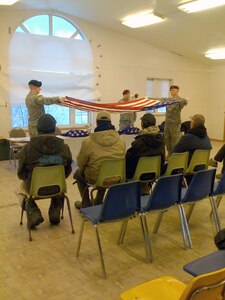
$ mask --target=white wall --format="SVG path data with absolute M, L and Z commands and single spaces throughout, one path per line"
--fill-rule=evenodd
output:
M 174 83 L 180 85 L 180 95 L 190 99 L 188 106 L 183 109 L 182 116 L 182 120 L 187 120 L 189 116 L 197 113 L 201 113 L 209 118 L 207 125 L 212 124 L 211 107 L 207 106 L 211 99 L 212 89 L 210 84 L 210 80 L 214 80 L 216 86 L 216 77 L 208 71 L 208 67 L 201 64 L 184 58 L 163 50 L 155 48 L 150 45 L 115 31 L 109 30 L 99 26 L 71 16 L 66 16 L 76 23 L 91 41 L 95 62 L 94 69 L 102 75 L 99 79 L 99 89 L 102 95 L 102 102 L 115 102 L 120 99 L 122 90 L 129 88 L 133 94 L 137 92 L 142 96 L 146 96 L 146 85 L 147 77 L 165 78 L 172 79 Z M 13 32 L 20 23 L 38 12 L 29 11 L 9 12 L 0 12 L 0 63 L 3 71 L 7 68 L 8 54 L 8 46 L 10 39 L 9 26 Z M 7 101 L 8 107 L 0 107 L 0 118 L 1 122 L 0 131 L 0 135 L 6 135 L 10 128 L 10 112 L 7 91 L 0 88 L 0 100 Z M 218 130 L 212 126 L 210 130 L 210 137 L 219 139 L 223 139 L 223 132 Z M 119 114 L 113 116 L 113 121 L 118 128 Z M 220 113 L 218 117 L 220 125 L 224 120 Z M 222 91 L 218 98 L 222 100 Z M 160 116 L 158 123 L 161 123 L 162 119 Z M 134 125 L 140 126 L 140 121 Z M 138 118 L 143 114 L 140 112 Z M 77 95 L 70 95 L 75 97 Z M 99 69 L 97 70 L 96 65 Z

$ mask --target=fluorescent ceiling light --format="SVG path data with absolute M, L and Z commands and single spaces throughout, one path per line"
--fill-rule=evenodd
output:
M 19 0 L 0 0 L 0 5 L 12 5 Z
M 205 57 L 209 58 L 214 60 L 225 59 L 225 48 L 221 49 L 216 49 L 210 50 L 205 53 Z
M 225 0 L 196 0 L 198 1 L 194 1 L 183 4 L 177 7 L 181 10 L 186 13 L 192 13 L 209 9 L 216 7 L 221 6 L 225 4 Z
M 151 13 L 141 13 L 133 15 L 127 17 L 122 20 L 122 24 L 132 28 L 136 28 L 151 25 L 157 23 L 162 22 L 164 19 Z

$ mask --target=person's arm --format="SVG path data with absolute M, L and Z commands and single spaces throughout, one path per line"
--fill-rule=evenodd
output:
M 66 143 L 65 145 L 65 157 L 66 161 L 65 168 L 65 174 L 66 178 L 69 176 L 72 171 L 72 165 L 71 167 L 72 161 L 72 155 L 69 147 Z
M 42 95 L 35 95 L 37 96 L 33 98 L 33 101 L 38 104 L 48 105 L 55 104 L 59 103 L 64 101 L 65 97 L 59 97 L 61 96 L 53 97 L 45 97 Z
M 172 153 L 182 153 L 187 151 L 191 151 L 189 150 L 193 149 L 192 142 L 192 137 L 190 135 L 186 134 L 184 136 L 183 135 L 173 149 Z
M 82 170 L 80 171 L 84 171 L 86 167 L 88 161 L 88 157 L 86 153 L 87 146 L 84 144 L 86 144 L 86 140 L 85 139 L 82 143 L 81 148 L 78 154 L 77 159 L 77 163 L 78 167 Z
M 188 99 L 184 98 L 180 98 L 178 99 L 179 103 L 181 109 L 188 104 Z
M 171 98 L 161 97 L 162 98 L 156 97 L 148 97 L 149 100 L 157 100 L 165 102 L 166 101 L 171 101 Z

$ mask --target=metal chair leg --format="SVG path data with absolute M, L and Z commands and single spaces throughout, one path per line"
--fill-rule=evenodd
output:
M 81 244 L 83 234 L 84 226 L 84 225 L 86 221 L 83 217 L 83 219 L 81 225 L 81 227 L 79 233 L 78 242 L 76 252 L 76 257 L 79 257 L 79 255 Z
M 25 208 L 26 203 L 26 199 L 23 199 L 23 201 L 21 207 L 21 212 L 20 225 L 23 225 L 23 215 Z
M 149 263 L 150 261 L 149 253 L 148 248 L 146 234 L 144 225 L 143 220 L 142 214 L 139 214 L 140 223 L 143 237 L 144 243 L 144 245 L 146 257 L 147 262 Z
M 159 228 L 160 225 L 164 214 L 166 211 L 167 210 L 162 210 L 164 211 L 159 212 L 157 220 L 154 227 L 153 232 L 155 234 L 158 232 Z
M 223 196 L 222 195 L 218 195 L 220 196 L 217 196 L 215 203 L 215 204 L 217 208 L 217 210 L 221 202 Z M 210 219 L 212 216 L 212 210 L 210 213 Z
M 97 239 L 98 247 L 99 249 L 100 259 L 102 270 L 103 276 L 105 280 L 107 278 L 105 266 L 103 258 L 102 248 L 101 246 L 99 234 L 97 225 L 94 225 L 95 230 Z
M 125 221 L 124 219 L 121 224 L 121 228 L 117 242 L 118 245 L 122 244 L 121 243 L 121 239 L 124 231 Z
M 184 247 L 186 251 L 187 249 L 187 244 L 186 235 L 184 222 L 183 218 L 182 209 L 180 206 L 181 205 L 178 205 L 178 209 L 180 220 L 181 227 L 183 239 Z
M 149 230 L 148 231 L 148 226 L 146 218 L 146 216 L 143 212 L 142 217 L 143 215 L 143 222 L 145 230 L 146 238 L 147 246 L 149 257 L 149 262 L 152 262 L 153 260 L 153 256 L 151 244 Z
M 72 217 L 70 204 L 68 196 L 64 194 L 65 199 L 66 197 L 67 206 L 69 214 L 70 221 L 71 225 L 72 233 L 73 235 L 75 233 L 73 225 Z
M 188 211 L 186 217 L 188 223 L 189 221 L 191 216 L 194 208 L 195 207 L 195 203 L 191 203 Z
M 213 197 L 209 197 L 210 199 L 210 201 L 212 209 L 212 213 L 214 221 L 215 227 L 216 227 L 216 231 L 219 232 L 221 229 L 220 221 L 219 218 L 217 208 Z
M 186 217 L 185 211 L 183 206 L 182 204 L 180 205 L 183 218 L 183 220 L 185 227 L 186 232 L 188 239 L 189 246 L 192 250 L 192 242 L 189 228 L 188 223 Z
M 128 219 L 124 221 L 124 226 L 123 231 L 121 237 L 120 243 L 123 244 L 123 243 L 125 236 L 126 232 L 129 219 Z
M 64 217 L 64 204 L 65 200 L 64 196 L 62 202 L 61 215 L 61 219 L 65 218 Z

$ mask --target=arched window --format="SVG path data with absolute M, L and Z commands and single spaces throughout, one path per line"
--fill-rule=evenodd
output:
M 25 104 L 25 97 L 28 92 L 27 87 L 27 83 L 32 79 L 36 79 L 43 82 L 42 94 L 45 96 L 71 96 L 79 99 L 92 100 L 97 97 L 96 91 L 95 78 L 93 68 L 93 60 L 91 47 L 89 42 L 79 28 L 69 21 L 59 16 L 48 14 L 44 14 L 31 17 L 18 26 L 12 38 L 10 46 L 10 79 L 11 83 L 10 96 L 12 119 L 12 127 L 27 127 L 27 110 Z M 70 126 L 83 125 L 89 124 L 89 113 L 56 105 L 50 105 L 45 108 L 47 113 L 52 114 L 56 119 L 58 125 Z

